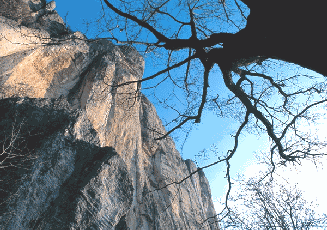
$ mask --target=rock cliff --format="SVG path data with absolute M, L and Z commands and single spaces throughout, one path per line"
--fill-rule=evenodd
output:
M 55 10 L 55 2 L 47 3 L 43 0 L 0 0 L 0 146 L 0 229 L 7 229 L 218 229 L 215 213 L 208 182 L 203 172 L 196 173 L 181 183 L 171 183 L 180 181 L 197 169 L 191 160 L 183 160 L 170 137 L 158 141 L 154 139 L 166 132 L 152 104 L 139 90 L 139 84 L 128 84 L 118 87 L 113 86 L 143 78 L 144 60 L 136 50 L 129 46 L 116 46 L 107 40 L 88 41 L 82 33 L 69 31 Z

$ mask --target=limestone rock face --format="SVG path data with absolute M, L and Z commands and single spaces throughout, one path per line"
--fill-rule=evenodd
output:
M 106 40 L 89 41 L 79 32 L 73 33 L 67 30 L 62 20 L 55 11 L 55 2 L 47 3 L 43 0 L 10 0 L 0 5 L 0 118 L 0 139 L 2 147 L 0 152 L 0 229 L 218 229 L 209 184 L 203 172 L 199 172 L 180 183 L 185 178 L 198 169 L 191 160 L 184 161 L 175 147 L 173 140 L 169 137 L 159 141 L 155 139 L 166 132 L 158 116 L 154 107 L 146 97 L 140 93 L 140 85 L 136 83 L 124 84 L 142 79 L 144 64 L 142 56 L 131 46 L 117 46 Z M 14 9 L 14 13 L 9 13 L 6 9 Z

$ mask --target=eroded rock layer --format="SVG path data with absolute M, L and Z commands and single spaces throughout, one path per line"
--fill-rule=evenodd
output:
M 140 93 L 138 83 L 126 84 L 119 87 L 112 87 L 128 82 L 142 79 L 144 64 L 142 56 L 131 46 L 117 46 L 106 40 L 88 41 L 82 33 L 69 31 L 55 10 L 55 2 L 46 3 L 45 0 L 0 0 L 0 95 L 1 143 L 0 168 L 1 178 L 0 229 L 218 229 L 215 214 L 208 182 L 202 171 L 180 183 L 171 183 L 180 181 L 197 169 L 191 160 L 183 160 L 170 137 L 157 141 L 158 136 L 166 133 L 154 107 L 146 97 Z

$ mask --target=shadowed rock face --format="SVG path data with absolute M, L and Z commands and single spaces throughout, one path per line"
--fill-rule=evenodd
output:
M 141 79 L 143 74 L 144 60 L 134 48 L 127 46 L 115 46 L 108 40 L 89 41 L 79 32 L 73 33 L 69 32 L 56 12 L 54 2 L 47 4 L 42 0 L 12 0 L 0 5 L 0 94 L 2 99 L 0 103 L 0 140 L 4 150 L 0 156 L 1 191 L 0 212 L 0 229 L 218 229 L 215 218 L 206 219 L 215 215 L 208 182 L 202 171 L 180 184 L 167 185 L 173 182 L 178 182 L 197 169 L 191 160 L 183 161 L 170 137 L 159 141 L 155 140 L 159 133 L 166 133 L 154 107 L 147 98 L 140 93 L 136 83 L 115 87 L 110 86 Z M 16 13 L 10 14 L 5 9 L 16 9 Z
M 109 229 L 114 227 L 131 206 L 133 194 L 133 187 L 124 160 L 110 147 L 100 147 L 96 145 L 96 140 L 78 140 L 70 134 L 71 126 L 75 121 L 79 114 L 69 109 L 69 104 L 63 100 L 53 99 L 15 99 L 2 99 L 0 103 L 1 133 L 2 144 L 8 149 L 9 156 L 18 155 L 12 159 L 7 159 L 1 164 L 0 173 L 2 179 L 1 184 L 1 214 L 0 225 L 2 229 L 87 229 L 91 226 L 98 226 L 94 229 Z M 6 153 L 1 155 L 3 161 Z M 9 136 L 9 140 L 5 139 Z

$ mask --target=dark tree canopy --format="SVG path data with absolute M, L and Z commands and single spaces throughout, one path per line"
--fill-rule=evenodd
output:
M 326 76 L 327 72 L 325 65 L 324 56 L 327 50 L 326 41 L 325 43 L 326 36 L 324 28 L 326 21 L 324 17 L 325 11 L 321 1 L 298 1 L 292 0 L 284 1 L 280 0 L 274 1 L 246 0 L 242 1 L 250 8 L 250 14 L 247 20 L 246 28 L 232 36 L 230 40 L 224 43 L 227 47 L 226 52 L 236 54 L 232 58 L 231 62 L 236 62 L 241 58 L 247 59 L 257 56 L 262 56 L 266 58 L 272 58 L 294 63 L 313 70 Z

